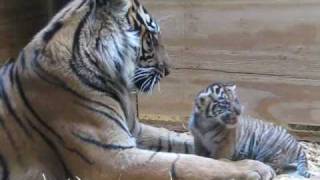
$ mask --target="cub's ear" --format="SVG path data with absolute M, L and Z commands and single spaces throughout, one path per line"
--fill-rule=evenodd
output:
M 229 83 L 225 85 L 226 89 L 230 91 L 234 94 L 236 94 L 236 88 L 237 88 L 236 84 L 232 83 Z
M 209 96 L 205 94 L 202 94 L 198 95 L 198 96 L 195 101 L 195 103 L 197 110 L 202 112 L 205 111 L 206 107 L 207 107 L 210 101 L 210 97 L 207 97 Z

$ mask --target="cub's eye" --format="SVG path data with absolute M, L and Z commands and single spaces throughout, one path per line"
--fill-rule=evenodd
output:
M 205 104 L 206 100 L 206 98 L 204 97 L 200 97 L 199 100 L 200 104 L 203 105 Z
M 222 102 L 226 99 L 223 97 L 219 97 L 217 101 L 218 102 Z

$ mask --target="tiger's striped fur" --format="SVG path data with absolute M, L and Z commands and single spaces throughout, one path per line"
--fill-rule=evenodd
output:
M 250 178 L 255 177 L 260 178 L 256 172 L 262 175 L 260 179 L 268 179 L 273 176 L 272 171 L 259 162 L 251 161 L 243 161 L 235 163 L 229 163 L 212 160 L 193 155 L 175 154 L 180 152 L 184 153 L 190 151 L 191 137 L 178 134 L 139 123 L 134 114 L 130 94 L 135 84 L 141 91 L 149 91 L 160 79 L 168 74 L 167 56 L 162 43 L 158 25 L 137 0 L 74 0 L 64 7 L 33 39 L 22 51 L 15 62 L 9 62 L 0 69 L 0 180 L 35 180 L 39 179 L 54 180 L 74 179 L 79 180 L 103 180 L 126 179 L 134 180 L 187 179 L 197 180 L 219 178 Z M 213 166 L 218 171 L 208 170 Z M 236 168 L 241 165 L 241 171 Z M 159 151 L 171 151 L 171 153 Z M 197 168 L 192 168 L 194 164 Z
M 260 161 L 268 164 L 276 170 L 276 172 L 280 172 L 293 163 L 297 163 L 297 169 L 300 175 L 306 177 L 310 177 L 310 173 L 307 172 L 307 161 L 305 153 L 302 147 L 293 136 L 288 133 L 286 129 L 276 125 L 249 117 L 241 114 L 241 107 L 236 94 L 236 87 L 232 84 L 214 83 L 199 93 L 195 100 L 195 103 L 189 126 L 195 138 L 195 146 L 196 154 L 217 159 L 222 158 L 233 160 L 251 159 Z

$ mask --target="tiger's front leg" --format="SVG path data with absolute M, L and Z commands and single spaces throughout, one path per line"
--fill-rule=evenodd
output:
M 126 135 L 125 131 L 120 127 L 112 125 L 113 129 L 109 129 L 110 125 L 105 129 L 84 125 L 77 124 L 78 129 L 73 127 L 69 138 L 73 143 L 76 149 L 80 151 L 87 160 L 87 163 L 80 159 L 68 159 L 70 169 L 72 169 L 73 174 L 82 180 L 113 180 L 117 179 L 126 180 L 154 180 L 175 179 L 191 180 L 234 179 L 253 179 L 270 180 L 274 175 L 273 170 L 268 166 L 256 161 L 225 162 L 193 155 L 170 153 L 161 152 L 139 149 L 135 143 L 134 138 Z M 103 118 L 104 124 L 112 121 Z M 110 133 L 117 135 L 117 138 L 110 136 Z
M 233 179 L 240 179 L 245 180 L 249 179 L 260 180 L 267 180 L 272 179 L 274 175 L 272 169 L 259 162 L 254 161 L 226 162 L 205 158 L 193 155 L 178 154 L 172 153 L 156 152 L 134 148 L 123 150 L 115 150 L 105 149 L 92 145 L 88 145 L 87 152 L 91 152 L 94 164 L 94 165 L 87 167 L 80 166 L 77 176 L 81 179 L 88 180 L 92 179 L 97 180 L 113 180 L 117 179 L 126 180 L 161 180 L 170 179 L 175 180 L 179 179 L 188 180 L 194 180 Z
M 192 136 L 185 133 L 178 133 L 162 128 L 153 127 L 142 123 L 139 123 L 134 134 L 137 139 L 137 143 L 139 148 L 152 150 L 155 151 L 170 152 L 181 153 L 190 154 L 194 154 L 193 136 L 192 138 Z

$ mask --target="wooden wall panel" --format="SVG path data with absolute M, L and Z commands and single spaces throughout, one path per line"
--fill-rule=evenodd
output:
M 69 0 L 29 0 L 25 1 L 21 0 L 0 0 L 0 64 L 10 57 L 16 57 L 21 48 L 23 48 L 42 27 L 43 27 L 59 8 Z
M 8 1 L 6 0 L 2 0 L 0 3 L 0 61 L 1 63 L 10 57 L 16 57 L 20 49 L 26 45 L 26 44 L 39 29 L 47 22 L 48 18 L 48 1 L 38 0 L 27 0 L 29 1 L 13 0 Z
M 161 0 L 144 0 L 145 5 L 154 16 L 159 19 L 173 68 L 173 73 L 161 83 L 161 93 L 156 92 L 151 96 L 139 97 L 139 114 L 141 118 L 148 119 L 156 118 L 163 119 L 186 119 L 190 111 L 194 95 L 202 88 L 214 81 L 234 81 L 240 85 L 240 98 L 245 105 L 247 113 L 259 118 L 288 123 L 300 123 L 314 125 L 320 125 L 320 31 L 320 1 L 299 1 L 295 0 L 281 1 L 237 0 L 233 1 L 219 0 L 173 0 L 169 1 Z

